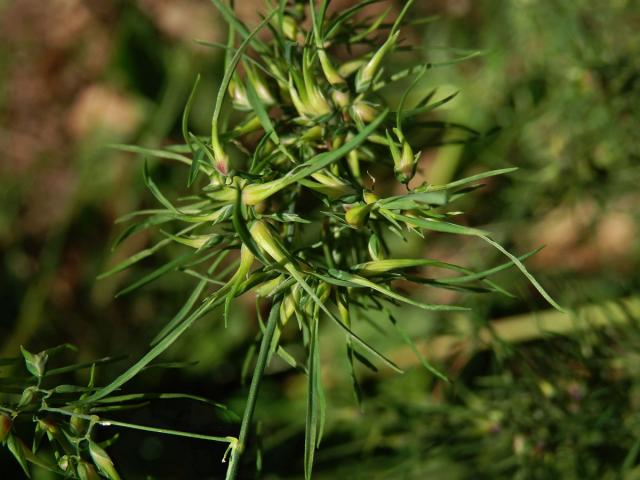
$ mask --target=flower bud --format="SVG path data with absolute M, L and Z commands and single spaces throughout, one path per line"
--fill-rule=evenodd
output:
M 359 151 L 357 148 L 350 151 L 347 156 L 347 164 L 351 173 L 355 179 L 362 183 L 362 175 L 360 165 L 360 156 Z M 349 140 L 352 138 L 351 133 L 348 138 Z
M 250 111 L 252 108 L 247 95 L 246 89 L 240 80 L 232 79 L 229 84 L 228 89 L 229 95 L 235 108 L 242 111 Z
M 363 194 L 363 198 L 366 204 L 373 204 L 379 201 L 379 197 L 374 193 L 369 191 L 365 191 Z
M 545 397 L 550 398 L 554 397 L 556 392 L 556 391 L 553 385 L 549 382 L 545 380 L 541 380 L 538 385 L 541 391 Z
M 406 140 L 403 134 L 398 129 L 394 129 L 394 132 L 403 146 L 401 152 L 387 131 L 387 139 L 394 163 L 394 172 L 398 181 L 406 184 L 414 177 L 419 157 L 419 154 L 415 155 L 410 145 Z
M 215 163 L 215 167 L 218 172 L 223 176 L 227 176 L 229 172 L 229 156 L 224 153 L 216 155 L 214 153 Z
M 368 90 L 371 86 L 376 76 L 380 71 L 381 62 L 384 58 L 394 47 L 400 32 L 397 32 L 392 34 L 382 46 L 366 64 L 358 70 L 355 81 L 356 91 L 359 93 Z
M 353 118 L 356 122 L 361 124 L 368 123 L 372 121 L 377 117 L 379 113 L 377 109 L 368 103 L 361 101 L 356 100 L 350 109 L 350 113 Z
M 350 95 L 348 91 L 343 91 L 336 87 L 332 92 L 332 99 L 335 105 L 343 109 L 348 108 L 350 100 Z
M 409 143 L 405 141 L 403 144 L 403 149 L 400 163 L 395 165 L 394 171 L 397 179 L 402 183 L 408 183 L 415 175 L 418 157 L 414 155 Z
M 305 102 L 303 102 L 303 96 L 306 93 L 302 91 L 300 93 L 290 78 L 288 92 L 292 102 L 295 108 L 299 115 L 303 117 L 307 117 L 311 116 L 307 109 Z
M 249 273 L 250 273 L 255 257 L 251 250 L 247 246 L 243 244 L 240 250 L 240 263 L 238 269 L 234 275 L 234 278 L 246 278 Z
M 258 297 L 267 297 L 271 295 L 284 280 L 283 274 L 273 279 L 262 283 L 256 286 L 254 289 L 255 292 Z
M 243 136 L 256 131 L 263 127 L 257 115 L 253 115 L 235 127 L 233 131 L 237 136 Z
M 212 191 L 207 193 L 207 197 L 213 200 L 225 202 L 230 202 L 235 200 L 237 193 L 236 189 L 228 186 L 221 186 Z M 218 213 L 212 214 L 217 216 L 211 220 L 213 221 L 216 220 Z M 215 186 L 218 187 L 218 185 Z
M 89 441 L 89 453 L 94 463 L 102 474 L 110 480 L 120 480 L 120 477 L 114 466 L 113 462 L 105 450 L 96 443 L 90 440 Z
M 324 303 L 329 297 L 331 293 L 331 285 L 325 282 L 322 282 L 318 287 L 317 291 L 317 295 L 320 300 Z M 317 303 L 315 306 L 318 307 Z
M 211 143 L 213 152 L 214 160 L 214 166 L 219 173 L 224 177 L 226 177 L 228 173 L 229 169 L 229 158 L 222 147 L 219 139 L 218 124 L 218 120 L 214 119 L 212 122 L 211 135 Z
M 296 41 L 298 30 L 297 23 L 295 19 L 287 15 L 283 17 L 282 26 L 281 24 L 282 31 L 286 38 L 292 41 Z
M 84 435 L 87 430 L 88 424 L 87 420 L 77 415 L 71 417 L 69 422 L 74 433 L 78 436 Z M 81 414 L 83 413 L 79 408 L 75 408 L 73 413 Z
M 78 476 L 80 480 L 100 480 L 100 477 L 96 470 L 94 466 L 84 460 L 80 460 L 77 466 L 77 470 Z
M 342 78 L 331 62 L 326 52 L 323 48 L 318 48 L 318 55 L 323 72 L 328 82 L 332 85 L 337 85 L 344 84 L 345 82 L 344 78 Z
M 244 188 L 242 192 L 242 200 L 247 205 L 256 205 L 284 188 L 288 185 L 286 178 L 282 177 L 282 178 L 261 184 L 251 184 Z
M 345 218 L 346 222 L 350 225 L 354 227 L 360 227 L 364 225 L 367 221 L 370 213 L 372 209 L 373 205 L 365 204 L 360 204 L 350 208 L 346 213 Z
M 25 388 L 21 396 L 18 406 L 20 408 L 25 407 L 31 404 L 38 398 L 37 394 L 39 389 L 35 386 L 30 386 Z
M 286 256 L 277 242 L 269 228 L 263 221 L 256 221 L 252 227 L 250 232 L 257 245 L 274 259 L 278 263 L 286 261 Z
M 351 186 L 338 177 L 331 173 L 326 170 L 322 170 L 312 174 L 311 177 L 323 185 L 333 188 L 346 194 L 353 193 L 353 190 Z
M 0 443 L 4 442 L 11 430 L 12 426 L 12 419 L 7 415 L 3 413 L 0 413 Z
M 259 98 L 265 105 L 269 106 L 274 104 L 275 100 L 265 80 L 261 74 L 254 68 L 247 66 L 247 75 L 248 81 L 250 81 Z
M 316 125 L 306 130 L 299 139 L 306 141 L 313 141 L 321 139 L 325 130 L 320 125 Z
M 50 418 L 42 418 L 37 421 L 39 425 L 42 430 L 47 433 L 47 434 L 50 439 L 59 433 L 59 428 L 55 422 Z
M 338 311 L 340 318 L 345 325 L 350 326 L 350 312 L 348 306 L 344 301 L 343 296 L 338 294 L 336 297 L 336 303 L 338 307 Z
M 302 80 L 298 76 L 297 86 L 301 94 L 301 98 L 307 112 L 309 112 L 311 117 L 321 116 L 331 113 L 331 106 L 325 97 L 317 81 L 318 80 L 313 67 L 313 62 L 310 49 L 306 49 L 303 55 L 302 68 Z M 301 86 L 301 81 L 304 86 L 304 93 L 302 93 Z
M 356 265 L 352 268 L 360 273 L 364 275 L 375 275 L 384 273 L 395 270 L 402 269 L 411 268 L 425 265 L 425 259 L 380 259 Z
M 366 63 L 366 61 L 362 59 L 357 59 L 355 60 L 347 61 L 341 65 L 338 69 L 338 73 L 344 78 L 348 77 L 354 73 Z
M 304 186 L 320 193 L 332 199 L 337 199 L 354 193 L 353 187 L 346 183 L 327 184 L 322 182 L 316 182 L 306 179 L 300 180 L 300 184 Z
M 384 249 L 379 237 L 375 233 L 369 238 L 368 245 L 368 251 L 371 258 L 375 261 L 384 260 Z
M 24 347 L 20 346 L 21 351 L 24 359 L 27 370 L 34 376 L 39 378 L 43 376 L 45 372 L 46 366 L 48 360 L 48 356 L 45 352 L 41 352 L 37 354 L 33 354 L 25 349 Z
M 57 463 L 58 467 L 64 472 L 68 471 L 71 464 L 71 461 L 69 455 L 63 455 L 58 459 Z
M 293 315 L 295 311 L 298 300 L 296 299 L 296 295 L 297 291 L 291 291 L 293 292 L 286 296 L 281 304 L 280 308 L 280 312 L 281 324 L 284 326 Z
M 316 86 L 314 85 L 307 89 L 307 108 L 316 116 L 320 116 L 325 115 L 331 112 L 331 108 L 324 95 L 321 90 Z

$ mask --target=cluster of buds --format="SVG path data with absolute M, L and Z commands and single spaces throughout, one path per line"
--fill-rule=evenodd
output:
M 401 145 L 400 149 L 387 131 L 387 137 L 394 165 L 394 173 L 397 180 L 403 184 L 407 184 L 415 176 L 417 164 L 421 153 L 414 154 L 413 149 L 400 130 L 397 128 L 393 131 Z
M 36 353 L 21 347 L 22 357 L 9 361 L 9 367 L 28 375 L 23 378 L 22 393 L 4 397 L 0 403 L 0 446 L 5 446 L 22 468 L 26 476 L 30 477 L 31 465 L 37 465 L 66 478 L 82 480 L 97 480 L 101 478 L 116 480 L 121 478 L 107 452 L 92 439 L 94 424 L 100 420 L 97 416 L 86 415 L 99 406 L 92 402 L 86 402 L 87 392 L 93 390 L 93 371 L 88 386 L 64 384 L 47 385 L 57 375 L 86 368 L 86 364 L 80 362 L 49 370 L 50 359 L 62 351 L 76 348 L 66 344 Z M 112 405 L 119 409 L 127 408 L 128 399 L 120 402 L 116 399 Z M 28 430 L 27 425 L 34 426 L 32 437 L 28 442 L 31 447 L 25 441 Z M 20 389 L 18 384 L 12 379 L 12 388 Z M 48 448 L 41 447 L 48 440 Z
M 193 321 L 222 304 L 227 318 L 231 301 L 247 292 L 255 292 L 258 301 L 272 304 L 254 377 L 258 382 L 268 359 L 277 354 L 296 369 L 301 364 L 277 344 L 287 320 L 295 316 L 307 356 L 304 370 L 309 374 L 310 396 L 322 389 L 317 373 L 319 316 L 327 316 L 345 333 L 351 368 L 357 360 L 369 365 L 377 361 L 399 371 L 396 365 L 352 331 L 354 311 L 403 303 L 431 311 L 462 310 L 459 306 L 417 301 L 396 291 L 393 283 L 400 278 L 419 285 L 463 291 L 505 292 L 482 274 L 436 260 L 404 258 L 390 248 L 390 236 L 422 235 L 430 231 L 480 237 L 495 246 L 528 275 L 520 261 L 486 236 L 486 232 L 452 223 L 447 211 L 448 201 L 472 191 L 467 186 L 480 178 L 509 172 L 505 169 L 439 186 L 424 184 L 411 190 L 408 185 L 416 172 L 420 150 L 429 146 L 423 131 L 423 116 L 444 102 L 429 103 L 431 95 L 406 112 L 403 106 L 414 81 L 398 106 L 388 101 L 385 90 L 427 68 L 412 67 L 388 75 L 384 67 L 402 44 L 400 29 L 414 1 L 407 1 L 393 22 L 384 24 L 388 11 L 373 19 L 360 14 L 373 2 L 363 1 L 343 12 L 330 13 L 329 2 L 277 2 L 254 30 L 247 27 L 224 0 L 212 0 L 231 26 L 226 50 L 225 71 L 215 105 L 210 140 L 187 131 L 191 97 L 182 122 L 186 144 L 155 156 L 169 156 L 190 165 L 189 186 L 204 176 L 198 195 L 176 206 L 147 178 L 148 187 L 165 208 L 127 231 L 121 238 L 143 228 L 173 220 L 184 225 L 157 245 L 113 268 L 108 274 L 118 272 L 172 241 L 193 249 L 148 279 L 154 279 L 167 271 L 188 271 L 200 282 L 177 320 L 163 331 L 163 344 L 170 345 Z M 305 452 L 307 477 L 321 428 L 310 421 Z M 423 278 L 415 271 L 430 264 L 458 275 L 435 279 Z M 247 438 L 239 438 L 232 452 L 228 478 L 233 478 Z M 220 120 L 227 96 L 236 112 L 234 126 Z M 404 194 L 393 198 L 373 189 L 394 182 Z M 163 351 L 156 347 L 135 366 L 138 371 Z M 241 255 L 228 269 L 220 261 L 233 249 Z M 314 421 L 321 417 L 318 404 L 310 401 Z M 125 289 L 129 292 L 147 283 L 146 278 Z M 272 37 L 266 41 L 258 32 L 268 28 Z M 199 294 L 204 298 L 186 319 Z M 361 55 L 355 58 L 349 56 L 355 44 Z M 199 264 L 203 271 L 194 273 L 193 266 Z M 448 126 L 441 123 L 441 137 Z M 395 111 L 395 123 L 388 112 Z M 115 382 L 110 391 L 122 385 Z

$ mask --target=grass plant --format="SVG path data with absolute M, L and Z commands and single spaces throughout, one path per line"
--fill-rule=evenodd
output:
M 189 193 L 181 197 L 161 191 L 145 163 L 144 180 L 160 206 L 126 215 L 121 221 L 132 222 L 117 239 L 116 245 L 147 228 L 159 231 L 163 238 L 102 274 L 102 278 L 117 274 L 172 244 L 183 246 L 184 252 L 118 292 L 126 296 L 167 274 L 181 274 L 194 283 L 186 303 L 150 342 L 149 351 L 108 385 L 77 390 L 81 397 L 53 405 L 41 399 L 40 410 L 99 425 L 117 424 L 92 417 L 95 407 L 118 398 L 118 390 L 139 374 L 181 337 L 195 322 L 206 317 L 232 322 L 233 302 L 240 297 L 254 297 L 259 315 L 260 340 L 256 359 L 249 355 L 245 363 L 254 368 L 240 429 L 224 437 L 205 438 L 229 443 L 227 479 L 237 479 L 251 443 L 260 384 L 268 364 L 276 356 L 307 377 L 304 466 L 305 478 L 310 478 L 317 450 L 323 436 L 327 408 L 321 373 L 321 329 L 338 328 L 344 344 L 344 366 L 348 368 L 357 402 L 363 395 L 355 366 L 403 370 L 359 333 L 356 321 L 372 311 L 390 313 L 392 307 L 403 305 L 443 314 L 466 311 L 468 307 L 430 300 L 430 292 L 438 290 L 512 295 L 489 277 L 501 270 L 516 266 L 554 309 L 563 310 L 523 265 L 530 253 L 517 257 L 495 241 L 487 231 L 465 225 L 454 202 L 475 192 L 487 178 L 511 173 L 514 168 L 501 168 L 442 184 L 415 180 L 421 152 L 446 141 L 449 129 L 462 130 L 471 139 L 479 134 L 473 130 L 431 120 L 432 112 L 455 98 L 432 92 L 414 102 L 411 93 L 417 81 L 436 67 L 465 60 L 477 52 L 437 64 L 426 61 L 390 73 L 385 68 L 393 54 L 412 50 L 401 35 L 414 2 L 407 0 L 394 20 L 387 11 L 371 19 L 361 14 L 372 1 L 363 1 L 348 9 L 331 13 L 329 0 L 302 2 L 267 2 L 267 12 L 256 27 L 247 26 L 225 0 L 212 0 L 229 26 L 227 43 L 213 46 L 225 50 L 225 70 L 213 108 L 210 133 L 191 132 L 190 113 L 197 99 L 201 81 L 197 78 L 182 117 L 183 143 L 159 149 L 121 145 L 116 147 L 150 158 L 175 160 L 186 167 L 185 178 Z M 406 258 L 389 239 L 429 238 L 439 235 L 466 236 L 487 243 L 505 257 L 505 263 L 482 272 L 433 258 Z M 78 479 L 90 457 L 103 476 L 118 479 L 102 449 L 85 435 L 77 440 L 71 468 Z M 279 340 L 285 331 L 297 331 L 304 356 L 288 351 Z M 420 358 L 429 373 L 446 380 L 446 376 L 425 359 Z M 39 387 L 38 362 L 24 358 Z M 403 87 L 400 102 L 391 103 L 389 92 Z M 423 267 L 436 268 L 441 274 L 426 277 Z M 376 325 L 381 329 L 395 329 L 394 321 Z

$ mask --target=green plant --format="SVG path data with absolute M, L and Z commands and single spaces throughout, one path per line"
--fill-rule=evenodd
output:
M 97 427 L 106 428 L 118 427 L 213 441 L 227 441 L 223 438 L 142 425 L 106 418 L 102 415 L 143 407 L 153 400 L 185 399 L 205 403 L 221 410 L 226 415 L 233 414 L 221 405 L 197 396 L 175 393 L 150 393 L 109 395 L 93 401 L 88 398 L 100 388 L 94 384 L 96 368 L 122 359 L 122 357 L 108 357 L 91 361 L 68 364 L 52 368 L 51 362 L 66 351 L 77 351 L 72 345 L 65 344 L 34 354 L 21 347 L 22 357 L 0 359 L 0 369 L 10 368 L 10 374 L 0 376 L 0 443 L 6 447 L 20 464 L 26 476 L 30 477 L 31 464 L 66 477 L 83 480 L 96 479 L 103 476 L 111 480 L 117 480 L 121 477 L 105 449 L 117 440 L 117 434 L 104 441 L 97 441 Z M 90 369 L 87 386 L 65 383 L 63 376 Z M 27 433 L 29 424 L 33 425 L 33 433 Z M 30 438 L 31 447 L 23 439 Z M 44 446 L 46 437 L 49 448 Z
M 308 479 L 322 434 L 326 408 L 320 373 L 319 325 L 327 320 L 344 333 L 346 359 L 358 401 L 361 394 L 355 367 L 358 363 L 375 370 L 377 363 L 400 372 L 394 362 L 356 333 L 356 320 L 366 319 L 369 311 L 388 312 L 391 305 L 407 305 L 437 312 L 464 311 L 465 307 L 416 299 L 401 290 L 409 285 L 476 293 L 509 293 L 487 277 L 516 265 L 553 307 L 560 308 L 521 263 L 530 254 L 517 258 L 488 236 L 488 232 L 453 221 L 460 214 L 450 204 L 478 189 L 480 180 L 514 171 L 510 169 L 495 170 L 440 185 L 424 183 L 411 187 L 422 149 L 442 143 L 451 128 L 473 136 L 477 134 L 459 125 L 441 123 L 429 118 L 430 113 L 454 97 L 436 98 L 435 90 L 408 107 L 415 82 L 439 65 L 427 62 L 388 74 L 383 67 L 394 52 L 407 49 L 400 37 L 400 27 L 406 24 L 412 1 L 406 3 L 394 22 L 386 22 L 387 12 L 376 18 L 362 20 L 359 13 L 374 1 L 364 1 L 342 12 L 328 14 L 329 2 L 277 2 L 254 30 L 249 29 L 223 0 L 213 0 L 230 27 L 225 52 L 225 72 L 215 103 L 210 135 L 196 135 L 189 130 L 189 115 L 197 96 L 198 78 L 185 108 L 181 126 L 185 143 L 157 150 L 127 146 L 120 148 L 148 156 L 177 160 L 189 167 L 187 184 L 194 192 L 176 202 L 168 199 L 155 184 L 145 164 L 145 183 L 163 208 L 134 212 L 122 220 L 145 218 L 124 230 L 116 244 L 144 229 L 161 226 L 165 238 L 109 270 L 103 276 L 115 274 L 175 242 L 189 249 L 120 292 L 123 296 L 173 271 L 197 280 L 185 305 L 154 339 L 145 355 L 109 385 L 86 392 L 78 405 L 93 405 L 106 400 L 172 345 L 196 320 L 218 310 L 227 324 L 234 299 L 250 292 L 255 294 L 261 337 L 239 435 L 214 439 L 229 443 L 230 455 L 227 479 L 236 478 L 249 441 L 260 383 L 269 360 L 276 355 L 308 377 L 304 470 Z M 449 234 L 479 238 L 508 257 L 505 264 L 480 272 L 432 258 L 405 258 L 397 242 L 426 235 Z M 279 341 L 284 331 L 297 329 L 305 354 L 302 358 L 286 350 Z M 388 92 L 407 79 L 409 83 L 398 103 L 390 104 Z M 400 322 L 389 315 L 389 325 L 411 343 Z M 426 276 L 423 267 L 435 268 L 450 275 Z M 423 366 L 442 379 L 447 378 L 422 357 Z M 257 35 L 264 29 L 271 33 L 268 41 Z M 355 48 L 366 50 L 355 58 L 349 53 Z M 233 109 L 224 108 L 227 95 Z M 266 323 L 261 318 L 265 307 L 268 312 Z M 255 360 L 249 355 L 246 366 Z
M 637 413 L 638 391 L 637 348 L 638 344 L 638 300 L 589 307 L 579 319 L 583 323 L 604 322 L 606 328 L 594 336 L 594 330 L 566 337 L 539 338 L 507 349 L 494 348 L 471 357 L 456 375 L 455 389 L 439 389 L 436 383 L 414 371 L 403 377 L 398 376 L 379 383 L 364 415 L 349 422 L 333 422 L 327 429 L 327 439 L 331 447 L 321 452 L 318 459 L 318 478 L 424 478 L 479 479 L 512 478 L 518 479 L 545 478 L 577 479 L 581 478 L 638 479 L 639 426 Z M 354 459 L 353 451 L 362 452 Z

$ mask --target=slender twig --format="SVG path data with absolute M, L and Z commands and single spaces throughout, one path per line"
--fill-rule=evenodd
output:
M 238 471 L 241 457 L 247 443 L 247 439 L 257 401 L 258 391 L 267 362 L 269 350 L 278 321 L 279 317 L 280 305 L 277 303 L 272 306 L 265 331 L 262 339 L 256 365 L 254 370 L 244 414 L 242 420 L 238 441 L 232 451 L 226 477 L 227 480 L 232 480 L 236 478 Z

